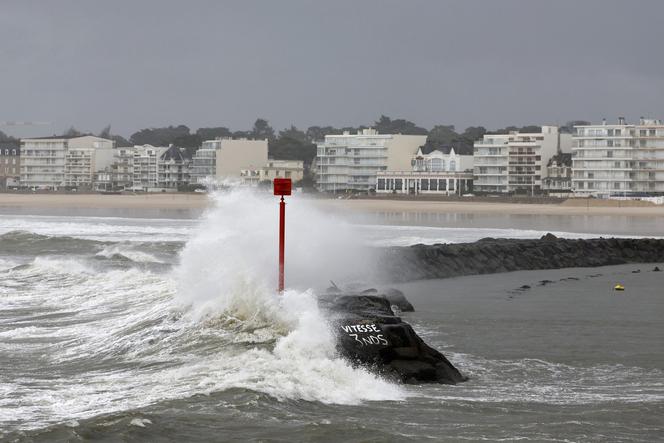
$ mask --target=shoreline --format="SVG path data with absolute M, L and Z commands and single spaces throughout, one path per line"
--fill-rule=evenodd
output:
M 406 213 L 461 214 L 560 215 L 600 215 L 641 217 L 664 216 L 664 205 L 640 204 L 626 204 L 626 202 L 582 199 L 564 201 L 560 203 L 543 203 L 468 201 L 385 199 L 350 199 L 308 198 L 313 205 L 325 211 L 360 213 Z M 91 194 L 46 194 L 0 193 L 0 210 L 6 213 L 14 208 L 23 212 L 27 209 L 42 210 L 58 209 L 127 210 L 204 210 L 212 205 L 207 193 L 197 193 L 147 194 L 129 194 L 113 195 Z

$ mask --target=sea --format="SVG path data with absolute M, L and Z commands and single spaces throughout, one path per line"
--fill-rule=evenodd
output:
M 243 190 L 210 194 L 211 206 L 204 212 L 55 210 L 2 209 L 0 219 L 0 441 L 327 441 L 372 442 L 430 441 L 643 442 L 664 441 L 664 271 L 664 263 L 520 272 L 393 284 L 377 280 L 375 251 L 381 247 L 417 244 L 470 242 L 483 238 L 538 238 L 549 232 L 565 238 L 664 237 L 664 220 L 656 218 L 511 216 L 507 215 L 381 213 L 350 216 L 329 212 L 304 196 L 288 198 L 286 227 L 286 292 L 277 294 L 277 202 L 273 196 Z M 331 281 L 341 287 L 392 287 L 402 290 L 415 307 L 415 312 L 401 314 L 429 344 L 442 352 L 470 381 L 457 385 L 407 385 L 379 377 L 367 368 L 355 366 L 337 355 L 333 332 L 315 300 Z M 617 293 L 611 288 L 621 282 L 627 290 Z

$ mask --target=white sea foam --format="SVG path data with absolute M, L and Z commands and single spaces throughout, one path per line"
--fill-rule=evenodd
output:
M 104 249 L 96 254 L 99 257 L 111 258 L 115 256 L 119 256 L 124 257 L 134 262 L 141 263 L 162 263 L 164 262 L 151 254 L 137 250 L 127 245 L 116 244 L 104 248 Z
M 365 251 L 355 243 L 351 226 L 298 206 L 297 198 L 289 199 L 289 220 L 287 282 L 290 288 L 282 295 L 276 295 L 276 199 L 238 191 L 217 197 L 217 207 L 207 214 L 180 256 L 180 263 L 174 275 L 131 269 L 106 269 L 79 257 L 37 257 L 26 265 L 9 270 L 6 278 L 22 286 L 17 290 L 7 290 L 0 299 L 0 308 L 47 314 L 46 318 L 33 319 L 23 313 L 13 319 L 12 326 L 0 332 L 0 353 L 33 352 L 49 366 L 65 368 L 68 375 L 51 378 L 47 383 L 27 377 L 0 380 L 0 425 L 20 420 L 23 428 L 39 427 L 52 422 L 82 419 L 100 414 L 138 408 L 158 401 L 239 388 L 262 392 L 279 399 L 302 399 L 326 403 L 351 404 L 375 400 L 401 400 L 407 396 L 407 391 L 345 361 L 336 354 L 335 341 L 313 294 L 305 288 L 318 281 L 359 272 Z M 127 244 L 107 247 L 102 255 L 127 254 Z
M 161 219 L 105 217 L 71 216 L 63 217 L 59 216 L 15 215 L 3 215 L 0 219 L 0 235 L 13 231 L 26 231 L 41 235 L 58 236 L 67 236 L 84 239 L 103 241 L 186 241 L 197 222 L 196 220 L 182 219 Z

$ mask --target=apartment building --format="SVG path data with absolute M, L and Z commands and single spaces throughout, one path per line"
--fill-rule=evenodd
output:
M 457 155 L 453 147 L 446 151 L 436 150 L 428 154 L 423 154 L 420 148 L 411 161 L 412 169 L 408 171 L 378 171 L 377 176 L 376 192 L 378 193 L 460 195 L 473 191 L 473 155 Z
M 133 186 L 134 178 L 134 147 L 121 147 L 114 150 L 114 156 L 113 163 L 111 167 L 111 171 L 107 178 L 110 182 L 108 185 L 104 183 L 105 189 L 120 190 L 129 189 Z M 102 183 L 102 179 L 97 181 Z
M 159 158 L 170 148 L 164 147 L 157 147 L 147 144 L 148 145 L 136 146 L 133 147 L 133 157 L 132 190 L 149 192 L 154 191 L 159 189 Z
M 111 167 L 114 157 L 113 149 L 115 142 L 107 139 L 88 135 L 68 139 L 67 149 L 65 153 L 64 172 L 64 185 L 67 188 L 84 189 L 92 189 L 95 180 L 96 174 Z
M 514 193 L 535 194 L 542 191 L 542 180 L 546 175 L 545 166 L 551 158 L 559 152 L 570 152 L 572 139 L 570 134 L 561 134 L 557 126 L 542 126 L 541 133 L 522 133 L 515 131 L 505 134 L 487 134 L 474 144 L 474 188 L 476 192 L 497 193 Z
M 44 189 L 58 189 L 64 185 L 64 178 L 65 156 L 69 139 L 65 137 L 44 137 L 42 138 L 36 138 L 22 139 L 20 143 L 21 156 L 20 175 L 21 187 L 37 188 Z
M 204 141 L 193 157 L 191 169 L 191 183 L 203 183 L 212 178 L 222 179 L 229 178 L 240 178 L 242 170 L 260 170 L 268 161 L 268 140 L 235 139 L 229 138 L 216 138 L 218 139 Z
M 216 176 L 216 153 L 218 146 L 220 149 L 221 139 L 211 140 L 203 141 L 202 146 L 198 149 L 196 151 L 192 159 L 191 169 L 190 173 L 191 179 L 191 183 L 198 184 L 202 184 L 207 180 Z
M 277 178 L 290 178 L 295 183 L 301 181 L 304 176 L 304 162 L 299 160 L 275 160 L 269 159 L 267 165 L 257 170 L 251 169 L 242 170 L 241 175 L 242 183 L 248 185 L 256 185 L 262 182 L 270 182 Z
M 622 116 L 616 124 L 608 124 L 604 121 L 598 125 L 576 126 L 572 151 L 572 181 L 575 194 L 583 196 L 592 196 L 607 197 L 613 195 L 664 195 L 664 124 L 659 119 L 640 118 L 638 124 L 627 124 Z
M 13 145 L 0 145 L 0 189 L 5 190 L 11 188 L 18 188 L 20 181 L 20 148 Z
M 231 178 L 239 178 L 242 170 L 260 169 L 268 163 L 268 140 L 234 139 L 227 138 L 220 140 L 219 148 L 216 152 L 216 176 L 218 179 Z
M 323 143 L 318 144 L 316 161 L 317 187 L 322 192 L 335 192 L 351 190 L 367 191 L 375 189 L 377 173 L 383 171 L 403 171 L 409 169 L 411 160 L 418 150 L 426 141 L 426 136 L 393 134 L 379 134 L 375 129 L 363 129 L 352 135 L 347 131 L 340 135 L 326 135 Z
M 88 135 L 71 137 L 61 136 L 21 139 L 21 164 L 20 168 L 21 186 L 25 187 L 56 190 L 63 187 L 91 187 L 96 170 L 101 170 L 110 164 L 112 160 L 112 151 L 114 141 Z

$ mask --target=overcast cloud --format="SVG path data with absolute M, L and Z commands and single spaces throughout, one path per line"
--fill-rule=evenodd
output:
M 642 115 L 664 117 L 664 58 L 662 54 L 664 1 L 423 1 L 269 1 L 0 1 L 0 120 L 34 120 L 55 122 L 49 127 L 0 130 L 17 135 L 40 135 L 58 133 L 72 125 L 81 130 L 97 132 L 110 123 L 114 132 L 127 136 L 139 128 L 184 123 L 193 129 L 203 126 L 226 126 L 236 129 L 249 128 L 257 116 L 267 118 L 275 128 L 329 124 L 337 126 L 368 124 L 381 114 L 409 119 L 428 128 L 436 124 L 481 125 L 492 128 L 514 125 L 563 123 L 569 119 L 613 120 L 622 114 L 632 121 Z

